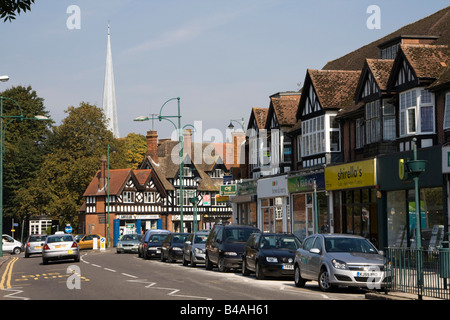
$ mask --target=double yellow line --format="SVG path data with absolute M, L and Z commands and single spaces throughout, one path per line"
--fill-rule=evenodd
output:
M 6 289 L 10 289 L 11 287 L 11 279 L 13 266 L 14 264 L 19 258 L 16 257 L 9 261 L 3 274 L 0 283 L 0 290 Z

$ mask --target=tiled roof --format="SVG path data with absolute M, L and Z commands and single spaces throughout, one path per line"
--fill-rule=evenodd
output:
M 387 59 L 381 60 L 383 59 L 366 59 L 366 64 L 370 70 L 378 86 L 381 90 L 386 90 L 387 84 L 394 61 L 394 60 Z
M 401 50 L 419 78 L 432 78 L 437 79 L 446 68 L 449 61 L 449 54 L 450 52 L 448 46 L 424 45 L 400 45 L 400 50 Z
M 249 126 L 252 125 L 252 117 L 254 117 L 256 121 L 258 128 L 261 129 L 265 128 L 266 120 L 267 118 L 268 108 L 261 108 L 253 107 L 252 110 L 249 121 Z
M 331 70 L 315 70 L 309 69 L 307 71 L 318 97 L 321 105 L 323 109 L 341 109 L 351 105 L 361 72 L 359 71 Z
M 322 68 L 325 70 L 360 70 L 362 67 L 366 58 L 375 59 L 379 59 L 379 45 L 391 39 L 404 35 L 440 36 L 439 38 L 432 43 L 435 45 L 450 45 L 450 7 L 447 7 L 427 17 L 405 26 L 390 34 L 384 37 L 364 46 L 337 59 L 329 62 Z
M 293 93 L 284 93 L 275 95 L 271 97 L 271 105 L 269 109 L 269 113 L 272 108 L 276 115 L 278 122 L 281 126 L 292 126 L 296 124 L 296 115 L 299 105 L 301 94 L 297 92 Z M 270 124 L 266 124 L 266 128 L 271 125 Z M 267 119 L 266 121 L 271 121 Z
M 112 195 L 118 195 L 121 193 L 122 189 L 125 184 L 133 174 L 131 169 L 110 169 L 109 172 L 110 179 L 109 194 Z M 101 174 L 100 169 L 91 181 L 84 193 L 83 196 L 93 196 L 106 195 L 108 191 L 104 187 L 99 188 L 99 179 Z

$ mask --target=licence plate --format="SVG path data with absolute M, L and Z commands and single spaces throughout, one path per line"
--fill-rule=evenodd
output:
M 160 253 L 161 253 L 161 250 L 158 250 L 155 252 Z
M 73 254 L 73 250 L 68 250 L 68 254 Z
M 42 249 L 42 246 L 36 246 L 33 248 L 37 250 L 38 249 Z
M 294 268 L 295 267 L 291 264 L 283 264 L 282 267 L 282 269 L 287 270 L 293 270 Z
M 357 272 L 356 276 L 359 277 L 378 277 L 381 275 L 377 272 Z

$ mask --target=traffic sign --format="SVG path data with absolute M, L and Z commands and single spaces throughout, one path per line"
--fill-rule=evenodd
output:
M 69 225 L 65 227 L 65 232 L 68 233 L 72 233 L 72 231 L 73 231 L 71 226 Z

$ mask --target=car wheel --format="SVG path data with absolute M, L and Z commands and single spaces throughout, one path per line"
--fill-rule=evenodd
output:
M 242 267 L 242 275 L 244 276 L 248 276 L 250 275 L 250 271 L 247 268 L 246 258 L 244 257 L 243 256 Z
M 184 253 L 183 256 L 183 260 L 182 264 L 183 266 L 187 266 L 188 265 L 188 261 L 186 259 Z
M 191 253 L 190 263 L 191 267 L 196 267 L 196 264 L 194 260 L 194 257 Z
M 296 264 L 294 268 L 294 280 L 296 287 L 300 287 L 301 288 L 305 286 L 306 281 L 301 276 L 300 267 Z
M 259 262 L 256 262 L 256 268 L 255 272 L 256 274 L 256 278 L 259 280 L 263 280 L 265 277 L 263 271 L 263 269 Z
M 43 264 L 46 265 L 48 264 L 48 259 L 43 258 Z
M 74 259 L 74 262 L 80 262 L 80 258 L 78 255 L 78 257 Z
M 20 254 L 21 253 L 21 249 L 19 247 L 15 247 L 17 248 L 14 248 L 13 253 L 16 254 Z
M 211 261 L 210 261 L 208 256 L 206 253 L 205 262 L 205 266 L 206 270 L 211 270 L 213 269 L 213 265 Z
M 163 251 L 161 251 L 161 257 L 160 258 L 161 262 L 165 262 L 166 260 L 166 258 L 164 256 Z
M 227 270 L 227 268 L 225 266 L 225 262 L 224 257 L 220 257 L 218 261 L 218 268 L 219 272 L 226 272 Z
M 322 268 L 322 269 L 319 275 L 318 280 L 319 286 L 322 291 L 327 292 L 331 291 L 332 290 L 332 286 L 330 283 L 329 274 L 326 268 Z

